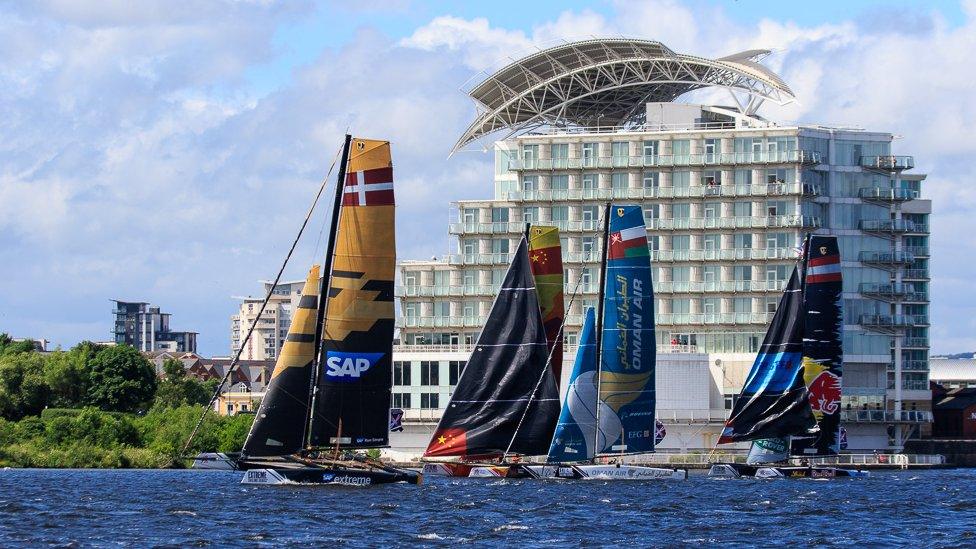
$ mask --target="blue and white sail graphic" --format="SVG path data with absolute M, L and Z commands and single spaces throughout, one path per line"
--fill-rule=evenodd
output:
M 596 336 L 594 312 L 592 308 L 586 312 L 574 366 L 569 382 L 564 402 L 548 455 L 549 463 L 589 460 L 594 457 L 594 445 L 597 397 L 596 376 Z
M 642 209 L 637 205 L 614 206 L 609 208 L 607 256 L 599 383 L 599 416 L 600 439 L 597 443 L 597 453 L 630 453 L 655 451 L 655 375 L 656 353 L 653 292 L 650 260 Z

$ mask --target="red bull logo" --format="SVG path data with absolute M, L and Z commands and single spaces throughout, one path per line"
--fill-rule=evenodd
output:
M 830 415 L 838 412 L 841 400 L 841 378 L 834 373 L 824 370 L 808 385 L 810 402 L 813 411 Z

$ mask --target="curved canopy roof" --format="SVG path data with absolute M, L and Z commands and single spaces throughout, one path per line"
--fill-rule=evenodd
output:
M 667 102 L 695 89 L 716 86 L 747 94 L 753 108 L 766 99 L 782 104 L 794 100 L 793 92 L 781 78 L 757 62 L 769 50 L 749 50 L 715 60 L 675 53 L 659 42 L 629 39 L 601 39 L 571 42 L 543 50 L 516 61 L 491 74 L 468 92 L 478 107 L 479 115 L 455 145 L 455 151 L 497 130 L 508 129 L 513 133 L 547 124 L 589 127 L 624 125 L 642 120 L 646 102 Z

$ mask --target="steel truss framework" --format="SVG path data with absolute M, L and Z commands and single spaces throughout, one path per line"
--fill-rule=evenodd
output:
M 645 102 L 670 102 L 689 91 L 707 87 L 720 87 L 729 90 L 740 111 L 751 116 L 765 99 L 781 104 L 793 102 L 794 94 L 784 81 L 756 61 L 768 54 L 770 50 L 749 50 L 715 60 L 675 53 L 659 42 L 627 39 L 602 39 L 572 42 L 546 49 L 510 64 L 490 75 L 468 92 L 478 108 L 478 117 L 467 129 L 454 147 L 455 151 L 495 131 L 506 129 L 512 134 L 543 126 L 612 127 L 643 123 Z

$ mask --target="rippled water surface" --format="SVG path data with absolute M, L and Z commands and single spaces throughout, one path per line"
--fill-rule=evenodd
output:
M 694 475 L 687 481 L 626 482 L 523 481 L 428 478 L 424 486 L 389 485 L 366 488 L 336 487 L 253 487 L 240 485 L 241 472 L 156 471 L 0 470 L 0 546 L 23 545 L 253 546 L 392 545 L 516 544 L 523 546 L 690 544 L 721 543 L 744 545 L 778 543 L 955 546 L 976 546 L 976 470 L 877 472 L 868 480 L 717 480 Z

